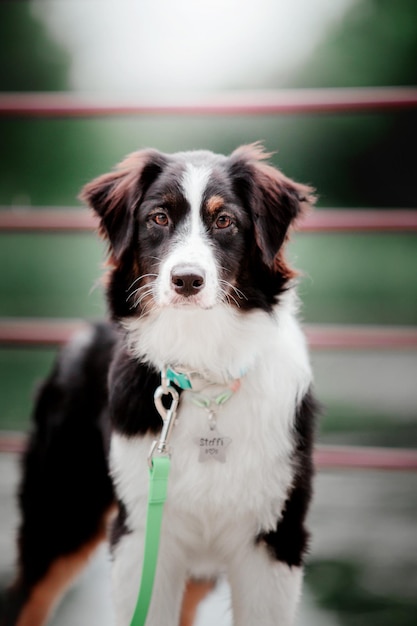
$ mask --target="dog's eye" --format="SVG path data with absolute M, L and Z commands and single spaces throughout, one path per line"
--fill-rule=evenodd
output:
M 169 222 L 169 219 L 166 213 L 160 212 L 158 212 L 152 216 L 153 221 L 159 226 L 163 227 L 168 226 Z
M 225 214 L 218 216 L 215 222 L 215 224 L 216 228 L 221 229 L 225 229 L 230 227 L 233 223 L 232 219 L 228 216 L 228 215 Z

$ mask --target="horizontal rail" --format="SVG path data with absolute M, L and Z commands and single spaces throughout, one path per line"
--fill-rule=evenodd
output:
M 331 350 L 371 350 L 384 349 L 413 350 L 417 349 L 417 327 L 374 326 L 323 325 L 316 324 L 305 326 L 305 330 L 310 347 L 314 349 Z M 64 344 L 73 334 L 86 326 L 86 321 L 74 319 L 23 318 L 2 318 L 0 322 L 0 345 L 17 347 L 26 346 L 55 346 Z
M 409 449 L 385 448 L 381 448 L 345 446 L 323 446 L 316 447 L 314 459 L 316 466 L 321 469 L 357 469 L 368 470 L 372 469 L 379 470 L 417 470 L 417 450 Z
M 198 95 L 192 94 L 143 95 L 133 98 L 117 98 L 100 94 L 68 92 L 4 93 L 0 95 L 0 117 L 73 117 L 145 115 L 248 115 L 355 112 L 400 110 L 417 107 L 417 87 L 376 87 L 372 88 L 335 88 L 222 92 Z
M 417 231 L 417 210 L 409 209 L 320 209 L 307 215 L 297 223 L 297 230 L 305 232 L 353 232 L 359 230 L 363 232 L 390 232 Z M 0 207 L 0 232 L 26 232 L 30 231 L 39 232 L 80 232 L 94 230 L 98 225 L 98 219 L 91 213 L 80 208 L 62 207 L 35 208 L 25 207 Z
M 413 350 L 417 349 L 417 327 L 410 327 L 389 326 L 329 325 L 314 324 L 305 326 L 305 330 L 310 347 L 314 349 L 329 350 L 341 350 L 345 351 L 356 350 Z
M 386 232 L 417 231 L 417 210 L 407 209 L 323 209 L 314 211 L 301 220 L 299 225 L 301 230 L 307 232 L 352 232 L 356 231 L 369 232 L 375 231 Z
M 28 346 L 28 347 L 57 346 L 64 344 L 70 339 L 72 335 L 86 327 L 86 322 L 82 320 L 72 319 L 59 320 L 57 319 L 37 319 L 31 318 L 21 319 L 13 318 L 11 319 L 0 319 L 0 345 L 17 347 Z
M 409 449 L 360 447 L 320 445 L 316 447 L 314 454 L 315 465 L 320 469 L 349 469 L 402 470 L 417 470 L 417 450 Z M 25 450 L 27 443 L 27 436 L 23 433 L 0 431 L 0 453 L 10 453 L 19 454 Z
M 91 213 L 85 210 L 79 208 L 65 207 L 32 208 L 28 207 L 0 207 L 0 231 L 23 232 L 31 231 L 36 232 L 79 232 L 95 230 L 98 226 L 98 219 Z
M 4 431 L 0 431 L 0 453 L 14 453 L 18 454 L 23 453 L 25 449 L 27 444 L 27 436 L 21 433 Z

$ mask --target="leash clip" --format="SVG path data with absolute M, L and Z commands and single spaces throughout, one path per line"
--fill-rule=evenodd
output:
M 161 384 L 156 390 L 154 394 L 154 400 L 155 406 L 162 419 L 163 423 L 162 431 L 158 440 L 154 440 L 148 455 L 148 464 L 151 469 L 153 465 L 153 456 L 157 453 L 163 456 L 170 456 L 169 442 L 176 419 L 179 400 L 179 393 L 170 383 L 167 379 L 165 370 L 161 374 Z M 171 395 L 171 403 L 169 408 L 165 408 L 162 398 L 167 395 Z

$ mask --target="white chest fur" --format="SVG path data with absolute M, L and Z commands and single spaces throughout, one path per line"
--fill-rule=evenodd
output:
M 185 345 L 179 339 L 183 315 L 159 315 L 152 325 L 130 325 L 132 345 L 139 358 L 150 358 L 158 366 L 176 361 L 189 363 L 192 368 L 208 371 L 218 379 L 237 378 L 242 368 L 247 370 L 239 390 L 217 412 L 217 424 L 220 434 L 231 439 L 225 462 L 200 462 L 198 440 L 209 432 L 206 410 L 195 406 L 187 392 L 182 394 L 178 419 L 172 437 L 172 463 L 166 513 L 181 521 L 178 528 L 186 526 L 188 531 L 177 531 L 190 538 L 192 527 L 199 542 L 203 536 L 208 544 L 218 537 L 221 528 L 234 527 L 238 519 L 249 523 L 251 535 L 274 528 L 292 480 L 291 458 L 294 441 L 292 432 L 296 407 L 311 383 L 311 374 L 304 340 L 289 306 L 286 310 L 281 304 L 279 317 L 259 312 L 246 316 L 231 316 L 227 309 L 216 313 L 204 328 L 190 318 L 186 323 L 188 340 Z M 125 505 L 128 513 L 128 526 L 139 529 L 144 525 L 147 491 L 147 459 L 151 438 L 127 438 L 116 434 L 112 436 L 111 467 L 119 497 Z M 206 311 L 203 316 L 207 323 L 210 313 Z

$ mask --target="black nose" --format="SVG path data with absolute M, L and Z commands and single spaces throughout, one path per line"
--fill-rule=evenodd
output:
M 191 266 L 175 266 L 171 273 L 171 280 L 174 290 L 179 294 L 186 297 L 197 294 L 204 286 L 205 282 L 205 275 L 202 270 Z

